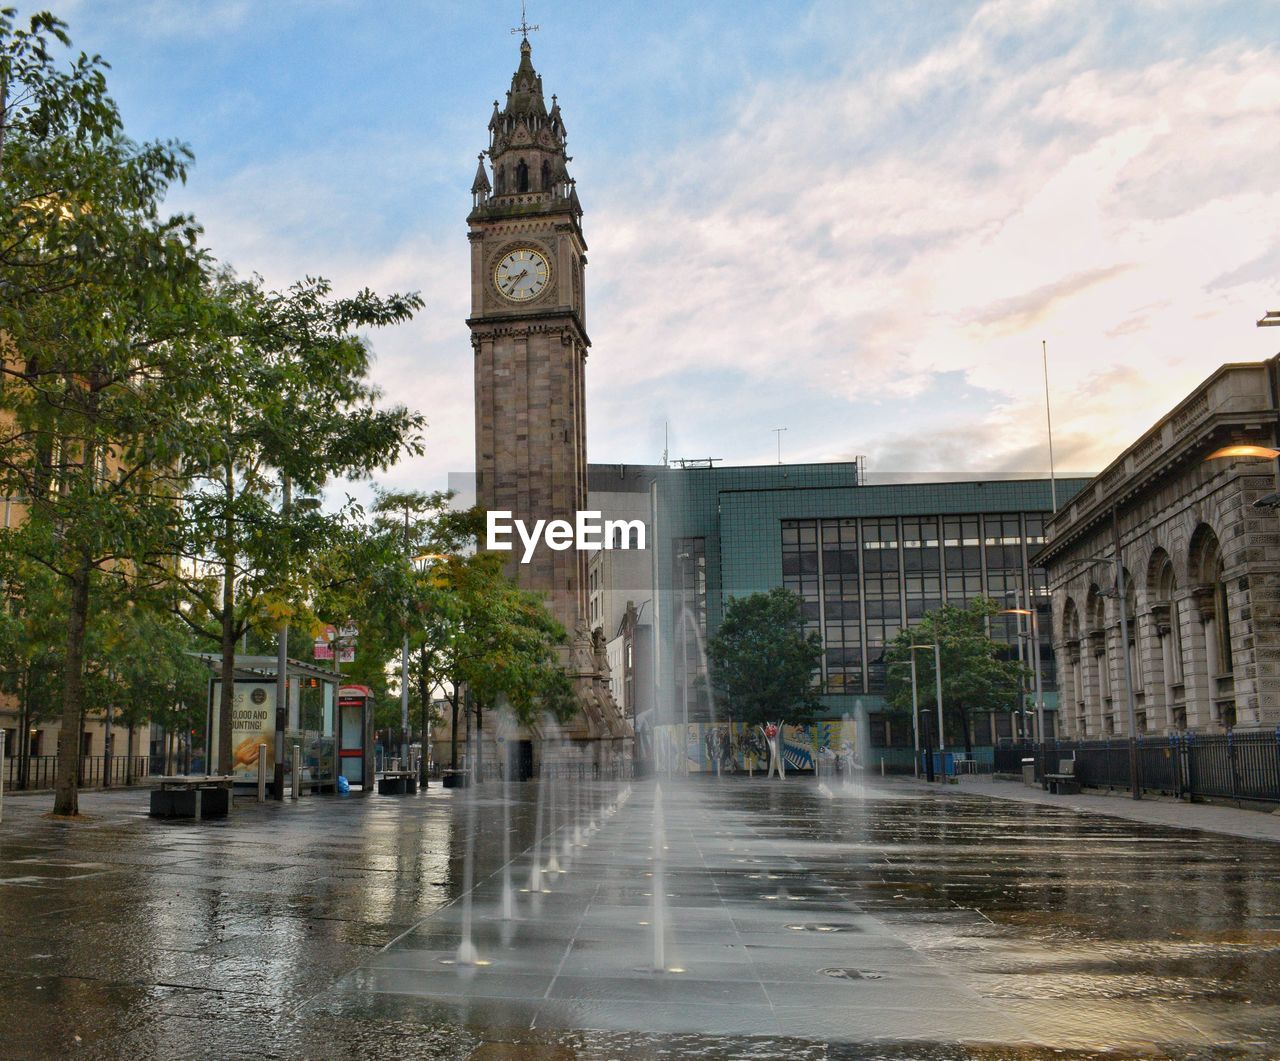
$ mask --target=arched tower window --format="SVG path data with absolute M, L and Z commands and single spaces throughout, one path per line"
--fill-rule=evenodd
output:
M 530 190 L 529 185 L 529 169 L 527 164 L 522 158 L 517 165 L 515 173 L 516 181 L 516 194 L 526 193 Z
M 551 191 L 553 181 L 552 174 L 552 168 L 549 160 L 543 160 L 541 170 L 541 191 Z
M 495 195 L 506 195 L 506 167 L 503 165 L 498 167 L 495 173 Z

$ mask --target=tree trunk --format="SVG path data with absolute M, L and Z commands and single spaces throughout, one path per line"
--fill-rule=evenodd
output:
M 62 741 L 58 751 L 58 771 L 55 790 L 54 814 L 70 816 L 78 815 L 78 781 L 80 762 L 79 736 L 84 704 L 84 652 L 90 592 L 91 559 L 87 549 L 82 549 L 71 583 L 67 625 L 66 656 L 64 662 L 61 726 Z
M 424 647 L 420 653 L 419 691 L 420 701 L 420 738 L 422 750 L 420 760 L 420 779 L 424 786 L 428 779 L 429 760 L 431 752 L 428 740 L 428 728 L 430 704 L 429 700 L 430 690 L 427 674 L 427 654 Z
M 17 788 L 25 790 L 29 782 L 31 713 L 30 699 L 31 687 L 31 669 L 29 665 L 24 670 L 22 685 L 22 697 L 20 705 L 18 744 L 17 752 L 19 756 L 17 771 Z
M 218 713 L 218 743 L 213 749 L 214 762 L 206 764 L 206 773 L 231 774 L 233 767 L 233 749 L 232 730 L 234 706 L 236 638 L 235 620 L 235 572 L 234 519 L 232 508 L 235 498 L 234 470 L 228 465 L 224 470 L 227 511 L 224 517 L 223 539 L 220 559 L 223 565 L 223 579 L 221 613 L 221 686 Z
M 457 732 L 459 703 L 459 692 L 455 683 L 451 699 L 451 769 L 457 770 L 458 744 L 458 736 Z
M 483 781 L 483 713 L 482 704 L 477 700 L 476 708 L 476 782 Z
M 959 714 L 961 721 L 966 757 L 972 758 L 973 750 L 971 727 L 971 722 L 968 709 L 963 704 L 959 706 Z
M 126 758 L 126 784 L 131 786 L 135 783 L 134 760 L 135 726 L 132 720 L 128 725 L 127 735 Z

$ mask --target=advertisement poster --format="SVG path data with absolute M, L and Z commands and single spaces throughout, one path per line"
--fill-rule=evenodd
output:
M 232 767 L 229 773 L 233 774 L 238 782 L 250 782 L 256 784 L 258 775 L 259 744 L 264 744 L 268 776 L 273 772 L 274 764 L 276 686 L 274 680 L 262 681 L 236 681 L 234 689 L 232 720 Z M 214 714 L 221 695 L 221 682 L 212 682 Z
M 713 773 L 718 760 L 722 771 L 735 772 L 764 769 L 767 764 L 767 753 L 758 727 L 734 723 L 688 723 L 653 727 L 653 746 L 655 765 L 660 772 L 681 771 L 692 773 Z M 805 724 L 784 726 L 781 750 L 788 770 L 811 771 L 820 754 L 853 754 L 857 746 L 856 726 L 852 720 L 821 720 Z

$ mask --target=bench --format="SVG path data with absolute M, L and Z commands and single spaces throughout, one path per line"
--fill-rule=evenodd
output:
M 380 795 L 400 795 L 415 794 L 418 790 L 418 777 L 414 771 L 402 770 L 387 770 L 377 779 L 377 790 Z
M 226 817 L 230 812 L 232 804 L 232 788 L 235 778 L 231 775 L 215 775 L 193 776 L 161 776 L 152 780 L 157 787 L 150 794 L 150 815 L 163 818 L 191 818 L 197 821 L 215 817 Z
M 1052 794 L 1075 794 L 1080 792 L 1081 786 L 1075 771 L 1076 765 L 1076 759 L 1060 759 L 1058 766 L 1058 772 L 1044 774 L 1045 785 Z

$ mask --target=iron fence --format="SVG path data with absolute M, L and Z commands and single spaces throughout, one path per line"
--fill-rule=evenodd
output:
M 540 778 L 585 781 L 612 781 L 633 780 L 635 776 L 635 765 L 629 761 L 619 761 L 608 765 L 576 761 L 547 761 L 532 767 L 527 777 L 520 777 L 518 772 L 512 774 L 513 780 L 534 780 Z M 474 779 L 480 781 L 502 781 L 508 765 L 499 760 L 475 764 L 472 769 Z M 434 761 L 429 768 L 429 778 L 439 778 L 452 768 Z M 460 760 L 459 771 L 467 770 L 465 761 Z
M 110 786 L 125 786 L 136 783 L 148 776 L 149 758 L 145 755 L 126 756 L 118 755 L 109 757 L 100 756 L 81 756 L 79 786 L 88 788 L 104 786 L 104 778 L 109 778 Z M 29 756 L 25 762 L 17 757 L 6 756 L 4 766 L 6 788 L 14 790 L 35 790 L 53 788 L 56 783 L 58 771 L 58 757 L 54 755 Z
M 1185 799 L 1214 799 L 1235 801 L 1280 802 L 1280 728 L 1273 730 L 1230 730 L 1222 734 L 1179 733 L 1164 737 L 1140 738 L 1136 743 L 1136 762 L 1140 790 Z M 1035 759 L 1035 779 L 1042 783 L 1045 773 L 1058 772 L 1062 759 L 1074 759 L 1076 776 L 1083 786 L 1124 790 L 1132 788 L 1130 741 L 1121 738 L 1098 741 L 1049 741 L 1042 744 L 1008 743 L 995 748 L 993 767 L 996 773 L 1020 774 L 1024 757 Z

